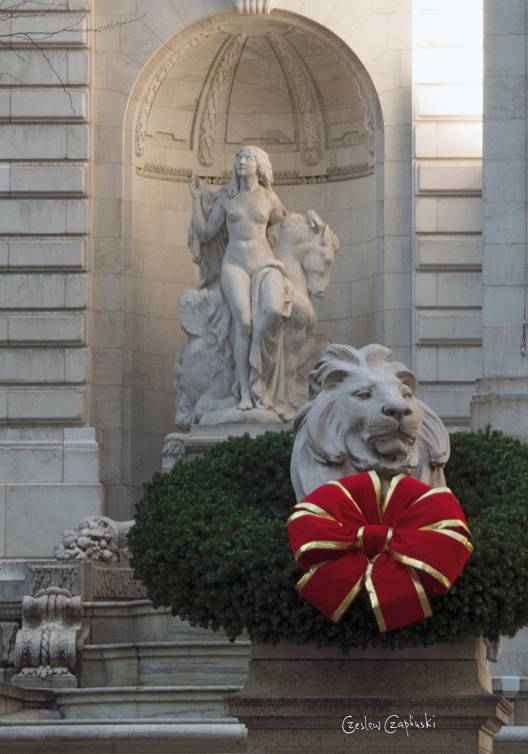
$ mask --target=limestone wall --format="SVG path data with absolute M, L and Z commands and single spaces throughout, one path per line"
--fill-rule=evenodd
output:
M 102 513 L 102 489 L 99 483 L 99 451 L 90 422 L 90 254 L 89 237 L 91 220 L 90 185 L 90 18 L 87 1 L 79 0 L 68 3 L 27 3 L 9 20 L 2 18 L 3 35 L 10 24 L 11 46 L 0 51 L 0 557 L 50 557 L 62 529 L 77 525 L 80 515 Z
M 86 312 L 89 305 L 87 239 L 90 221 L 89 186 L 89 44 L 87 3 L 79 1 L 44 16 L 37 3 L 27 5 L 27 9 L 10 22 L 14 49 L 0 50 L 1 93 L 0 100 L 1 133 L 0 146 L 0 244 L 1 286 L 0 341 L 3 348 L 0 363 L 0 421 L 12 425 L 51 424 L 72 426 L 89 424 L 89 360 Z M 39 39 L 39 50 L 24 35 Z
M 527 44 L 526 3 L 522 0 L 515 0 L 508 6 L 508 14 L 504 14 L 497 1 L 487 0 L 485 5 L 484 189 L 483 194 L 484 279 L 483 326 L 484 362 L 483 379 L 479 381 L 472 405 L 472 429 L 482 428 L 489 424 L 524 441 L 528 440 L 528 262 L 527 251 L 528 229 L 526 208 L 527 186 Z
M 318 304 L 320 326 L 332 339 L 359 347 L 372 340 L 383 343 L 418 373 L 423 396 L 451 427 L 467 426 L 474 380 L 481 375 L 481 145 L 479 0 L 464 2 L 467 24 L 457 24 L 458 3 L 435 0 L 336 0 L 276 0 L 271 16 L 238 15 L 231 0 L 93 0 L 65 2 L 49 13 L 28 12 L 15 22 L 45 32 L 41 42 L 48 60 L 23 40 L 23 58 L 0 50 L 2 65 L 12 77 L 1 81 L 0 202 L 1 229 L 0 332 L 4 344 L 0 366 L 0 420 L 6 428 L 93 428 L 101 456 L 101 468 L 79 477 L 79 484 L 102 482 L 106 488 L 105 512 L 116 519 L 129 519 L 142 482 L 161 466 L 162 437 L 173 429 L 172 362 L 186 340 L 179 327 L 178 299 L 186 288 L 196 285 L 198 272 L 185 245 L 190 209 L 185 172 L 194 169 L 214 182 L 230 165 L 236 146 L 254 139 L 269 151 L 278 178 L 275 189 L 291 212 L 314 208 L 342 239 L 326 299 Z M 217 86 L 236 51 L 228 47 L 249 18 L 257 36 L 290 29 L 286 48 L 272 54 L 269 70 L 285 79 L 276 102 L 252 68 L 261 41 L 249 44 L 231 105 Z M 300 124 L 310 97 L 314 103 L 311 124 L 320 134 L 320 155 L 309 155 Z M 21 483 L 29 473 L 24 456 L 17 456 L 18 471 L 4 474 L 6 483 Z M 342 84 L 323 54 L 349 71 Z M 212 157 L 205 149 L 209 126 L 216 135 Z M 303 106 L 294 82 L 301 76 L 307 87 Z M 219 92 L 216 121 L 206 117 Z
M 469 424 L 469 407 L 476 380 L 482 373 L 482 98 L 482 0 L 467 0 L 462 4 L 448 0 L 416 0 L 413 5 L 414 158 L 414 282 L 413 365 L 419 379 L 421 397 L 437 411 L 450 429 L 467 428 Z

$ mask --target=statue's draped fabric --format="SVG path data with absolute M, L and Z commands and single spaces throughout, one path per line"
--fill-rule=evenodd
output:
M 381 631 L 392 630 L 432 616 L 428 595 L 445 594 L 459 575 L 472 552 L 466 519 L 459 503 L 448 488 L 433 488 L 407 475 L 399 475 L 393 478 L 387 494 L 383 500 L 380 481 L 376 473 L 371 471 L 329 482 L 315 490 L 295 506 L 287 523 L 294 557 L 306 572 L 297 585 L 300 594 L 322 613 L 335 622 L 340 620 L 364 587 Z

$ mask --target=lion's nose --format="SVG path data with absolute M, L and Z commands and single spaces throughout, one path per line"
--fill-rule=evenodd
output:
M 382 413 L 387 416 L 400 420 L 404 416 L 409 416 L 412 414 L 412 410 L 404 400 L 400 401 L 392 401 L 386 404 L 382 408 Z

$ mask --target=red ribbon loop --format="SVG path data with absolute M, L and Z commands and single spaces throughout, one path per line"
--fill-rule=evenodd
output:
M 368 472 L 329 482 L 315 490 L 293 508 L 288 523 L 291 545 L 296 559 L 306 572 L 297 585 L 300 594 L 335 623 L 339 621 L 364 586 L 367 591 L 380 631 L 391 630 L 431 616 L 432 611 L 427 594 L 442 594 L 447 592 L 462 570 L 472 551 L 466 519 L 459 503 L 448 488 L 434 488 L 404 474 L 392 479 L 386 498 L 382 498 L 380 481 L 375 472 Z

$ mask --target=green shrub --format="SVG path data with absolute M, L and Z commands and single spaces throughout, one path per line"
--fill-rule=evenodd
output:
M 267 433 L 256 439 L 234 438 L 211 449 L 200 458 L 188 463 L 178 462 L 169 474 L 158 474 L 147 484 L 129 540 L 136 577 L 144 581 L 154 606 L 170 606 L 174 614 L 198 626 L 224 630 L 232 641 L 246 628 L 252 639 L 274 643 L 283 638 L 299 644 L 314 641 L 319 645 L 346 648 L 379 645 L 395 647 L 455 642 L 469 635 L 483 634 L 490 639 L 514 635 L 528 620 L 528 447 L 499 433 L 487 432 L 453 434 L 451 459 L 446 470 L 447 481 L 469 517 L 474 551 L 462 574 L 447 596 L 432 597 L 434 617 L 391 632 L 380 634 L 372 610 L 363 598 L 358 598 L 336 626 L 296 593 L 295 584 L 303 573 L 292 557 L 285 521 L 296 499 L 288 476 L 293 436 L 287 433 Z

